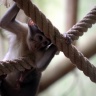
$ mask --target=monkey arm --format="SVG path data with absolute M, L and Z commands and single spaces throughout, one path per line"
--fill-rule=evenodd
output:
M 37 63 L 37 67 L 41 72 L 46 69 L 46 68 L 56 53 L 57 51 L 57 47 L 56 46 L 52 44 L 46 51 L 44 55 L 41 60 Z
M 9 24 L 11 22 L 15 20 L 16 16 L 20 9 L 18 8 L 16 4 L 14 4 L 7 12 L 3 17 L 1 20 L 1 25 L 3 26 L 4 25 L 5 26 Z
M 25 28 L 27 32 L 27 27 L 22 23 L 18 22 L 20 21 L 15 20 L 16 17 L 18 12 L 20 11 L 18 10 L 20 10 L 16 4 L 14 4 L 7 12 L 2 18 L 0 21 L 0 27 L 1 27 L 7 30 L 16 34 L 21 33 L 19 32 L 25 31 Z

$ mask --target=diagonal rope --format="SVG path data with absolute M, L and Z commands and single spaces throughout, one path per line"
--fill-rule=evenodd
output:
M 79 36 L 82 36 L 84 32 L 85 32 L 89 29 L 88 28 L 92 27 L 92 23 L 93 25 L 96 21 L 96 5 L 83 19 L 72 27 L 71 29 L 67 31 L 68 35 L 70 36 L 72 40 L 75 40 L 79 38 Z
M 61 34 L 60 33 L 58 29 L 54 27 L 50 21 L 46 18 L 44 14 L 40 11 L 39 10 L 30 0 L 14 0 L 18 5 L 21 9 L 23 9 L 26 15 L 32 18 L 32 19 L 40 28 L 44 33 L 45 35 L 46 36 L 51 39 L 51 40 L 58 48 L 60 50 L 64 53 L 66 57 L 70 58 L 70 59 L 72 62 L 73 63 L 81 70 L 83 71 L 85 75 L 90 77 L 90 79 L 94 82 L 96 82 L 96 67 L 89 62 L 87 58 L 83 56 L 83 54 L 78 51 L 75 47 L 74 45 L 69 45 L 65 43 L 65 39 L 63 35 Z M 74 27 L 70 30 L 72 31 L 68 31 L 68 33 L 71 37 L 73 41 L 74 40 L 76 39 L 83 34 L 84 31 L 88 31 L 87 30 L 90 26 L 91 28 L 91 26 L 94 22 L 95 23 L 94 19 L 90 20 L 90 21 L 86 19 L 87 20 L 83 19 L 83 24 L 77 23 L 76 27 L 77 25 L 79 25 L 79 29 L 78 26 L 76 29 L 77 29 L 76 33 L 74 35 L 70 35 L 74 33 Z M 94 17 L 90 15 L 91 16 L 86 16 L 85 19 L 86 17 L 90 18 L 93 17 L 91 18 L 95 18 L 96 16 L 94 16 Z M 90 25 L 86 27 L 86 26 L 87 23 L 90 22 L 88 23 L 92 24 Z M 96 15 L 94 14 L 96 14 L 94 10 L 93 13 L 92 12 L 91 10 L 92 15 L 93 14 Z M 88 21 L 88 22 L 85 23 L 85 21 Z M 80 29 L 82 27 L 83 30 Z M 93 10 L 96 9 L 95 7 Z M 86 30 L 84 29 L 86 28 Z M 82 33 L 79 33 L 80 32 Z M 76 35 L 77 34 L 79 35 Z M 75 37 L 76 36 L 78 37 Z

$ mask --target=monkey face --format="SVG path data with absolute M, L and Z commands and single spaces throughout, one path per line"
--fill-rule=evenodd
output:
M 48 38 L 44 36 L 43 31 L 42 33 L 38 27 L 36 27 L 38 26 L 31 21 L 33 20 L 29 21 L 28 26 L 29 27 L 28 30 L 28 36 L 27 40 L 28 38 L 27 43 L 30 50 L 35 50 L 33 51 L 37 50 L 40 50 L 46 48 L 51 42 Z

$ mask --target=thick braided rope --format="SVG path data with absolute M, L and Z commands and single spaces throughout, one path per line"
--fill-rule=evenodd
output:
M 96 5 L 82 20 L 76 24 L 69 30 L 67 32 L 73 41 L 74 40 L 78 39 L 78 37 L 83 35 L 83 33 L 87 31 L 89 27 L 90 28 L 92 25 L 93 24 L 96 22 Z
M 63 35 L 61 35 L 57 28 L 55 28 L 52 24 L 45 16 L 42 12 L 40 12 L 38 8 L 33 4 L 32 4 L 30 0 L 14 0 L 18 5 L 21 9 L 23 9 L 26 15 L 32 18 L 33 21 L 37 24 L 47 37 L 51 39 L 51 40 L 58 48 L 60 50 L 66 55 L 66 57 L 70 58 L 70 59 L 72 62 L 73 63 L 81 70 L 83 71 L 85 75 L 89 76 L 92 81 L 95 82 L 96 82 L 96 67 L 89 62 L 87 58 L 83 56 L 83 54 L 78 51 L 75 47 L 76 46 L 66 44 L 65 41 L 65 39 Z M 85 28 L 88 29 L 88 27 Z M 92 21 L 94 21 L 93 19 Z M 84 20 L 83 21 L 84 23 Z M 72 29 L 71 30 L 72 32 Z
M 0 61 L 0 75 L 8 74 L 8 73 L 16 71 L 24 71 L 26 69 L 36 68 L 35 63 L 34 59 L 35 60 L 33 57 L 34 56 L 28 55 L 28 57 L 22 57 L 18 59 L 10 60 L 4 61 Z

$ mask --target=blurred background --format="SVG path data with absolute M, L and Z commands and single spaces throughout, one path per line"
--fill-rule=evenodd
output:
M 40 90 L 38 96 L 96 96 L 96 84 L 90 81 L 89 77 L 87 77 L 78 69 L 70 62 L 70 60 L 66 58 L 62 52 L 60 52 L 60 54 L 55 56 L 54 58 L 48 67 L 47 70 L 44 71 L 42 77 L 40 84 Z M 50 0 L 32 0 L 46 16 L 53 24 L 53 25 L 57 27 L 62 34 L 70 29 L 74 24 L 82 19 L 96 4 L 96 0 L 54 0 L 48 1 Z M 74 42 L 74 43 L 78 49 L 79 50 L 88 58 L 90 62 L 96 66 L 96 25 L 93 25 L 83 36 L 79 38 L 79 40 Z M 9 44 L 6 32 L 7 31 L 0 28 L 0 60 L 2 60 L 8 49 Z M 28 18 L 23 12 L 24 11 L 20 11 L 17 18 L 19 20 L 22 22 L 27 22 Z M 5 14 L 8 9 L 2 4 L 0 4 L 0 19 Z

